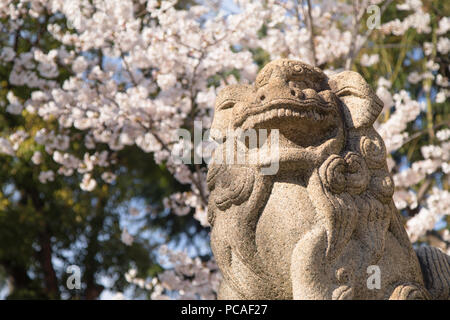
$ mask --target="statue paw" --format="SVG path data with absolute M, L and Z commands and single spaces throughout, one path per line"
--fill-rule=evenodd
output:
M 426 289 L 419 285 L 414 284 L 412 283 L 408 283 L 406 284 L 402 284 L 396 287 L 390 297 L 389 300 L 430 300 L 431 298 L 429 294 Z

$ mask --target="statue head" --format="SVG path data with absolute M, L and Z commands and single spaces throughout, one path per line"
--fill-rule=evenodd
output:
M 325 192 L 329 194 L 328 199 L 349 198 L 353 195 L 375 198 L 388 206 L 392 204 L 393 183 L 387 168 L 384 142 L 372 126 L 384 105 L 360 74 L 350 71 L 344 71 L 327 77 L 319 68 L 295 60 L 281 59 L 268 64 L 259 72 L 254 85 L 234 85 L 226 87 L 218 94 L 212 128 L 215 133 L 214 138 L 226 138 L 229 132 L 234 130 L 265 129 L 271 132 L 276 129 L 279 131 L 279 167 L 290 175 L 292 171 L 298 174 L 304 172 L 303 177 L 310 193 L 314 185 L 322 185 Z M 253 188 L 253 182 L 259 176 L 252 166 L 242 167 L 225 164 L 217 165 L 211 162 L 208 174 L 208 183 L 212 198 L 226 198 L 231 200 L 219 202 L 228 204 L 218 209 L 224 210 L 233 204 L 237 205 L 246 201 Z M 313 172 L 317 172 L 314 179 L 320 179 L 320 184 L 311 183 L 310 177 Z M 211 202 L 211 222 L 214 216 L 214 201 Z M 354 201 L 343 201 L 348 204 Z M 245 180 L 246 184 L 240 183 Z
M 235 130 L 266 129 L 269 133 L 277 129 L 279 133 L 279 160 L 281 164 L 285 163 L 296 168 L 317 165 L 325 160 L 329 155 L 338 153 L 344 148 L 349 130 L 371 126 L 382 109 L 382 103 L 373 92 L 365 81 L 358 73 L 347 71 L 328 77 L 318 68 L 295 60 L 279 59 L 268 64 L 259 72 L 254 85 L 236 85 L 228 86 L 220 92 L 216 100 L 215 112 L 212 128 L 216 135 L 226 136 L 228 132 Z

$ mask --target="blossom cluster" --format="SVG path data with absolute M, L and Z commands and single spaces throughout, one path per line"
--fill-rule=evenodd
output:
M 163 260 L 164 264 L 169 264 L 171 268 L 153 278 L 147 279 L 137 277 L 137 269 L 131 269 L 124 275 L 127 281 L 143 289 L 151 291 L 151 299 L 157 300 L 178 299 L 192 300 L 196 299 L 211 300 L 216 298 L 216 294 L 221 278 L 217 266 L 213 260 L 202 262 L 199 257 L 193 258 L 189 257 L 185 252 L 180 252 L 169 249 L 167 246 L 162 246 L 159 251 L 160 255 Z

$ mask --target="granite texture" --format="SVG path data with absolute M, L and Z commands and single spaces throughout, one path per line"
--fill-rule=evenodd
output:
M 234 129 L 267 129 L 270 137 L 275 128 L 279 130 L 279 169 L 276 174 L 263 175 L 259 164 L 210 163 L 207 180 L 210 191 L 208 218 L 212 226 L 211 247 L 223 276 L 218 299 L 450 299 L 450 258 L 437 249 L 429 247 L 422 248 L 415 252 L 407 236 L 402 218 L 392 200 L 394 185 L 386 164 L 386 151 L 383 140 L 372 126 L 383 107 L 382 103 L 359 73 L 347 71 L 328 77 L 319 69 L 298 61 L 282 59 L 267 64 L 259 73 L 254 85 L 230 85 L 218 94 L 213 124 L 214 138 L 221 142 Z M 369 266 L 376 266 L 380 272 L 380 288 L 368 287 Z

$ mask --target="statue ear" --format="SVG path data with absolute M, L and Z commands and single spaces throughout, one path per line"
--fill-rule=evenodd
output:
M 216 98 L 214 114 L 213 121 L 211 125 L 211 138 L 219 140 L 226 136 L 226 132 L 230 127 L 230 125 L 233 119 L 233 113 L 232 113 L 234 106 L 238 103 L 246 101 L 249 97 L 251 90 L 251 86 L 247 85 L 229 85 L 221 90 L 218 94 Z
M 364 79 L 359 73 L 351 71 L 344 71 L 329 77 L 329 86 L 340 99 L 343 103 L 345 120 L 348 128 L 357 128 L 370 126 L 373 124 L 383 108 L 383 103 L 377 96 Z

